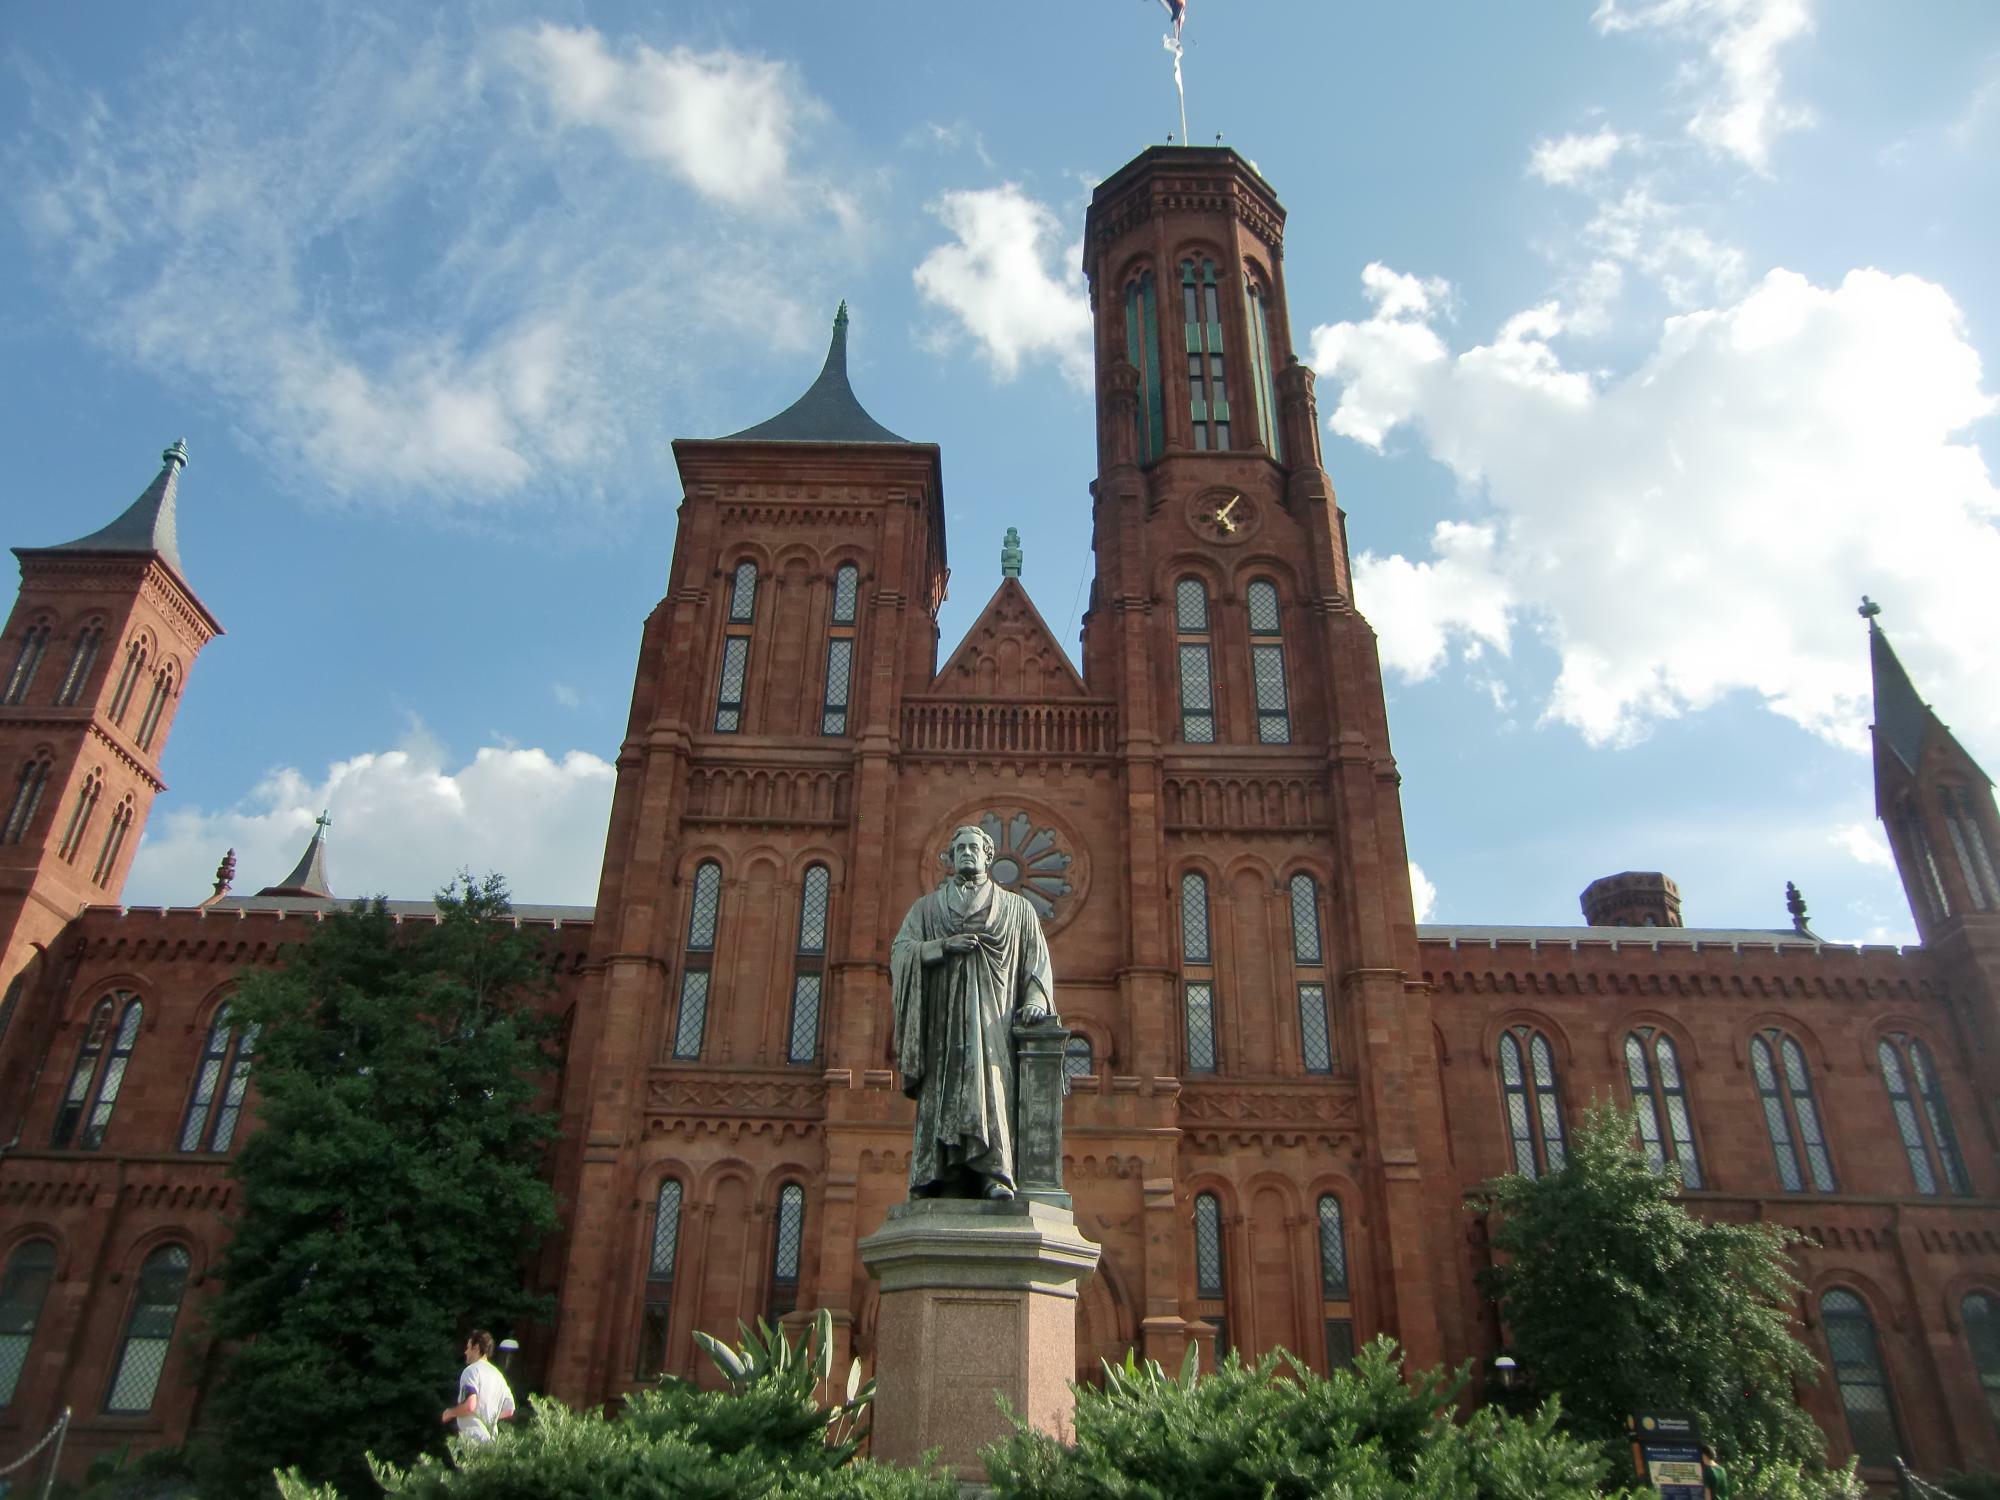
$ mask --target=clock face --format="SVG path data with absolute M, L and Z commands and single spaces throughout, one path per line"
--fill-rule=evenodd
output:
M 1232 545 L 1246 540 L 1255 533 L 1261 516 L 1258 507 L 1246 496 L 1233 488 L 1213 487 L 1196 493 L 1187 503 L 1186 516 L 1188 523 L 1197 536 L 1210 543 Z

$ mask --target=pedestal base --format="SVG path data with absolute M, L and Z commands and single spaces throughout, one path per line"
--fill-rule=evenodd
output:
M 1020 1198 L 1002 1203 L 961 1200 L 916 1200 L 892 1208 L 882 1229 L 859 1243 L 860 1258 L 880 1285 L 871 1452 L 879 1459 L 911 1464 L 932 1448 L 963 1478 L 983 1477 L 978 1450 L 1012 1431 L 995 1398 L 1002 1396 L 1031 1426 L 1067 1440 L 1071 1436 L 1077 1288 L 1094 1270 L 1101 1248 L 1081 1235 L 1067 1210 Z

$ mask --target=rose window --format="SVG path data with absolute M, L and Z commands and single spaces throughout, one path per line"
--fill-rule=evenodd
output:
M 1044 921 L 1054 916 L 1058 900 L 1072 893 L 1073 887 L 1068 875 L 1074 857 L 1060 847 L 1059 834 L 1048 826 L 1037 828 L 1027 812 L 1016 812 L 1006 817 L 989 811 L 978 820 L 996 847 L 989 874 L 998 886 L 1025 897 Z

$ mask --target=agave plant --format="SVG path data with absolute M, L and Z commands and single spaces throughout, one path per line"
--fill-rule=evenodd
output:
M 863 1382 L 860 1358 L 851 1360 L 842 1397 L 835 1402 L 831 1382 L 833 1358 L 831 1313 L 822 1307 L 795 1346 L 781 1329 L 759 1318 L 754 1328 L 738 1320 L 740 1342 L 734 1347 L 700 1330 L 692 1335 L 726 1379 L 732 1391 L 739 1394 L 765 1381 L 792 1388 L 800 1400 L 820 1408 L 824 1414 L 826 1444 L 838 1450 L 842 1463 L 857 1450 L 866 1433 L 861 1424 L 875 1393 L 875 1381 Z
M 1135 1349 L 1128 1347 L 1122 1364 L 1113 1364 L 1108 1360 L 1100 1359 L 1105 1375 L 1105 1390 L 1111 1397 L 1143 1397 L 1177 1383 L 1182 1389 L 1192 1389 L 1199 1378 L 1199 1346 L 1191 1341 L 1188 1345 L 1177 1382 L 1170 1379 L 1159 1361 L 1151 1358 L 1139 1360 Z

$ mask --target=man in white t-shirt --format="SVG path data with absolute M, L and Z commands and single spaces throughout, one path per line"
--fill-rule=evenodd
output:
M 456 1422 L 458 1435 L 466 1444 L 482 1444 L 492 1441 L 497 1422 L 512 1418 L 515 1409 L 510 1387 L 503 1374 L 488 1359 L 495 1347 L 491 1333 L 475 1329 L 468 1337 L 464 1352 L 467 1363 L 459 1382 L 459 1402 L 441 1412 L 441 1423 Z

